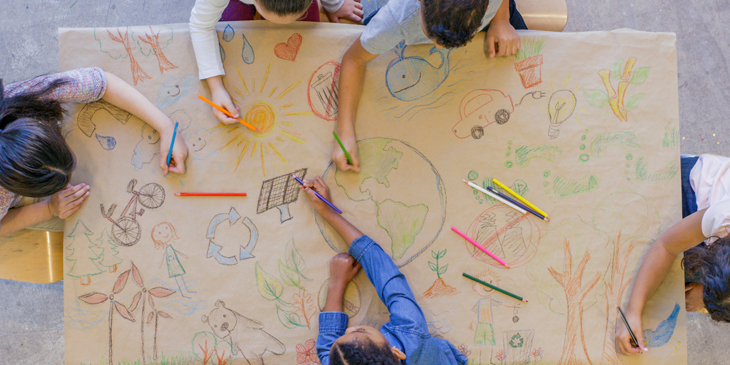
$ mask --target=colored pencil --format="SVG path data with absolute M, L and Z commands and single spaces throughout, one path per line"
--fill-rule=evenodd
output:
M 502 193 L 491 187 L 487 187 L 487 189 L 497 195 L 498 195 L 504 199 L 509 201 L 515 205 L 519 207 L 541 219 L 549 222 L 549 219 L 533 210 L 532 208 L 528 207 L 520 202 Z
M 476 247 L 491 257 L 499 263 L 504 266 L 508 268 L 511 268 L 508 264 L 496 256 L 488 250 L 473 240 L 463 233 L 458 230 L 454 227 L 452 227 L 452 231 L 453 231 L 469 242 Z
M 337 142 L 341 148 L 347 158 L 348 164 L 353 165 L 352 159 L 350 155 L 346 149 L 336 133 L 336 132 L 333 131 L 333 134 Z
M 502 183 L 497 180 L 498 179 L 493 179 L 494 183 L 514 196 L 519 200 L 523 202 L 526 205 L 530 207 L 540 214 L 544 216 L 549 222 L 549 217 L 545 212 L 541 210 L 521 196 Z
M 209 100 L 201 95 L 199 95 L 199 98 L 210 105 L 229 117 L 234 118 L 228 111 Z M 242 119 L 241 118 L 237 118 L 240 122 L 240 123 L 244 125 L 250 129 L 255 132 L 258 132 L 258 129 L 246 122 Z
M 177 131 L 179 124 L 179 122 L 176 122 L 174 128 L 173 136 L 172 139 L 168 153 L 166 161 L 166 165 L 169 166 L 171 161 L 172 153 L 175 140 Z
M 342 211 L 335 206 L 316 191 L 317 190 L 312 189 L 312 190 L 316 195 L 316 196 L 328 205 L 333 209 L 340 214 L 342 214 Z M 303 186 L 304 182 L 298 177 L 294 175 L 291 176 L 299 183 Z
M 467 182 L 466 180 L 461 180 L 465 183 L 473 188 L 482 192 L 486 194 L 508 206 L 516 210 L 522 214 L 526 214 L 528 212 L 523 209 L 513 204 L 499 196 L 471 182 Z
M 622 320 L 626 326 L 632 339 L 633 343 L 636 347 L 639 347 L 637 338 L 636 338 L 634 333 L 630 327 L 627 320 L 626 319 L 624 314 L 620 307 L 617 307 L 618 310 L 621 316 Z
M 527 303 L 528 301 L 521 297 L 515 294 L 509 292 L 505 290 L 493 285 L 479 279 L 468 274 L 464 273 L 463 272 L 463 276 L 481 284 L 500 292 L 507 295 L 524 302 Z
M 247 196 L 247 194 L 245 193 L 222 193 L 202 192 L 182 192 L 178 193 L 175 193 L 176 196 Z

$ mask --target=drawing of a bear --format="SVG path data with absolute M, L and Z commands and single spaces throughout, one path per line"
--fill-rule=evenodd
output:
M 267 351 L 277 355 L 281 355 L 285 352 L 286 348 L 282 342 L 263 330 L 264 326 L 262 323 L 246 317 L 236 312 L 225 307 L 225 303 L 219 299 L 215 304 L 216 308 L 207 315 L 202 315 L 202 322 L 207 323 L 213 331 L 216 336 L 222 339 L 229 338 L 234 348 L 234 355 L 240 352 L 250 365 L 263 365 L 264 363 L 262 356 Z

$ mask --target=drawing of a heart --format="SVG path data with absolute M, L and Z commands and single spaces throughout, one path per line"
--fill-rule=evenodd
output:
M 280 58 L 286 60 L 295 61 L 298 52 L 302 42 L 302 36 L 298 33 L 293 33 L 287 41 L 286 43 L 279 43 L 275 46 L 274 51 L 275 55 Z

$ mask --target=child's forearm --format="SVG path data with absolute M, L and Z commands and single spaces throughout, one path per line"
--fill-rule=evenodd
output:
M 30 226 L 50 219 L 54 217 L 49 208 L 49 200 L 44 201 L 22 207 L 9 209 L 6 215 L 0 221 L 0 237 L 21 230 Z
M 319 213 L 332 227 L 339 234 L 349 247 L 353 241 L 362 236 L 363 234 L 362 232 L 348 221 L 341 215 L 328 208 L 328 210 Z
M 174 125 L 167 116 L 143 95 L 133 87 L 118 77 L 110 73 L 105 72 L 107 79 L 107 90 L 102 98 L 106 101 L 127 111 L 147 123 L 160 133 L 173 133 Z
M 322 310 L 324 312 L 344 312 L 344 293 L 348 283 L 338 283 L 331 279 L 330 285 L 329 285 L 325 304 Z
M 211 93 L 215 93 L 220 91 L 222 90 L 227 92 L 224 85 L 222 80 L 222 76 L 218 75 L 219 76 L 215 76 L 205 79 L 205 80 L 208 85 L 208 86 L 211 91 Z
M 347 137 L 354 137 L 355 133 L 354 125 L 357 106 L 363 88 L 365 70 L 368 63 L 377 56 L 369 53 L 363 48 L 358 37 L 350 47 L 343 57 L 339 80 L 338 111 L 338 118 L 336 130 L 339 135 Z
M 499 22 L 501 21 L 505 21 L 509 23 L 510 16 L 509 11 L 509 0 L 502 0 L 502 2 L 499 7 L 495 15 L 490 23 L 495 21 Z

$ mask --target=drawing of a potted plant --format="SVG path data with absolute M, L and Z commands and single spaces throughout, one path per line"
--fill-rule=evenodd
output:
M 457 289 L 445 283 L 441 277 L 446 271 L 449 265 L 439 266 L 439 259 L 443 258 L 448 251 L 446 250 L 434 252 L 432 249 L 431 254 L 435 261 L 435 263 L 430 261 L 428 263 L 431 270 L 437 273 L 437 278 L 431 287 L 423 293 L 425 298 L 432 298 L 440 296 L 450 296 L 457 293 Z
M 609 104 L 616 117 L 621 121 L 626 122 L 628 119 L 628 111 L 635 109 L 646 94 L 642 93 L 635 94 L 625 101 L 626 93 L 629 85 L 641 85 L 646 81 L 651 67 L 643 67 L 633 70 L 636 61 L 636 57 L 630 57 L 621 71 L 623 59 L 615 63 L 612 70 L 604 69 L 598 72 L 605 88 L 606 92 L 596 89 L 590 89 L 584 90 L 584 95 L 589 104 L 598 108 L 602 108 Z M 619 80 L 617 91 L 613 86 L 611 82 L 612 77 Z
M 515 56 L 515 68 L 520 76 L 522 84 L 525 89 L 535 86 L 541 83 L 541 66 L 543 63 L 543 58 L 540 53 L 543 48 L 546 37 L 542 37 L 538 38 L 534 37 L 524 37 L 522 40 L 522 46 Z

